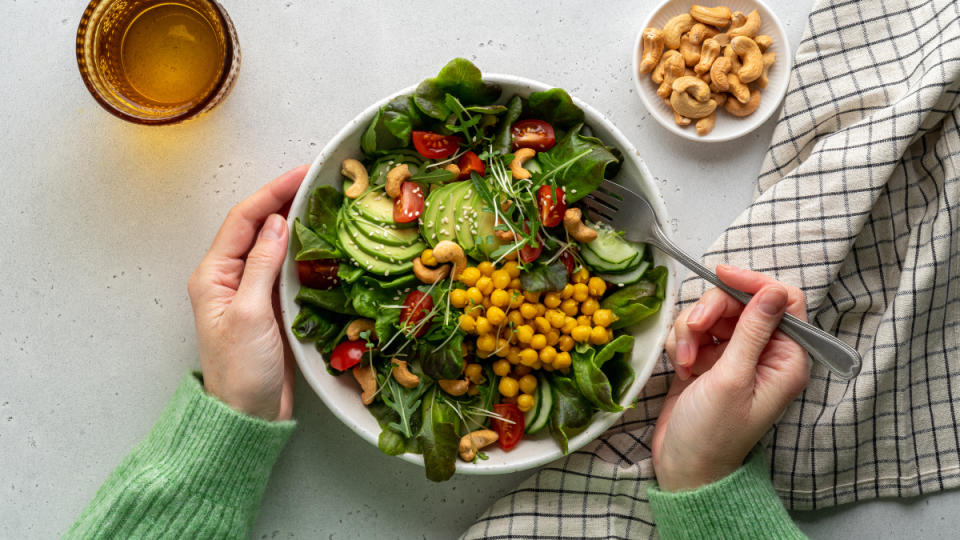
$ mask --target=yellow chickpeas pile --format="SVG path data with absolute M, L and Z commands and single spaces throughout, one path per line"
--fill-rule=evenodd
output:
M 508 261 L 498 269 L 488 261 L 464 269 L 458 279 L 467 289 L 452 289 L 449 296 L 452 307 L 465 310 L 459 319 L 460 328 L 476 337 L 476 357 L 481 358 L 496 358 L 492 365 L 494 373 L 500 377 L 498 390 L 504 402 L 515 402 L 520 410 L 526 412 L 533 407 L 538 378 L 530 372 L 537 370 L 568 372 L 571 364 L 570 352 L 577 343 L 606 344 L 613 338 L 613 331 L 608 327 L 616 320 L 611 310 L 599 308 L 599 301 L 608 287 L 602 278 L 590 276 L 587 270 L 581 269 L 563 289 L 555 292 L 539 293 L 524 291 L 520 279 L 520 269 L 516 262 Z M 479 369 L 479 364 L 470 364 L 468 368 Z

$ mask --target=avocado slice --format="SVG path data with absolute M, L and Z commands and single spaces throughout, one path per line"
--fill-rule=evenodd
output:
M 420 237 L 419 231 L 414 228 L 403 228 L 403 229 L 376 224 L 361 217 L 353 217 L 352 223 L 363 235 L 386 245 L 397 246 L 408 246 L 419 241 Z
M 474 234 L 475 240 L 475 258 L 480 259 L 488 259 L 493 252 L 504 244 L 505 242 L 498 240 L 494 234 L 494 228 L 496 224 L 496 219 L 493 213 L 482 209 L 486 206 L 478 194 L 475 194 L 471 204 L 477 209 L 478 213 L 475 224 L 475 230 Z
M 379 260 L 396 264 L 409 261 L 418 256 L 427 246 L 421 242 L 416 242 L 407 246 L 391 246 L 381 242 L 379 239 L 369 237 L 365 235 L 351 222 L 345 222 L 345 228 L 360 250 Z
M 474 190 L 472 182 L 465 182 L 467 185 L 453 197 L 457 208 L 455 226 L 457 241 L 466 253 L 471 253 L 475 247 L 475 236 L 472 232 L 475 230 L 478 213 L 478 209 L 474 207 Z
M 436 220 L 433 226 L 436 230 L 436 234 L 438 241 L 448 240 L 456 242 L 458 240 L 456 228 L 459 222 L 458 218 L 460 214 L 462 199 L 461 195 L 469 186 L 467 182 L 457 182 L 450 185 L 450 189 L 444 193 L 440 200 L 442 202 L 437 211 Z
M 384 276 L 396 275 L 408 272 L 412 269 L 412 261 L 406 261 L 402 263 L 392 263 L 383 261 L 371 256 L 361 249 L 350 234 L 343 220 L 341 222 L 338 228 L 338 240 L 341 247 L 348 256 L 353 259 L 354 264 L 372 273 Z
M 368 193 L 355 201 L 352 205 L 352 210 L 356 212 L 356 216 L 362 217 L 377 224 L 386 225 L 401 228 L 411 227 L 416 225 L 415 221 L 408 223 L 398 223 L 394 221 L 393 216 L 394 201 L 384 191 L 374 191 Z
M 425 209 L 421 216 L 422 223 L 421 230 L 423 236 L 431 246 L 435 246 L 439 241 L 437 237 L 438 223 L 437 215 L 441 207 L 445 207 L 446 199 L 446 195 L 455 184 L 447 184 L 434 189 L 429 193 L 425 203 Z

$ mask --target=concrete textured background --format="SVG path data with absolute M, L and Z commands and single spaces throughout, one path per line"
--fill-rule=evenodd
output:
M 225 1 L 241 40 L 243 63 L 235 91 L 216 111 L 199 120 L 175 127 L 153 128 L 123 123 L 99 108 L 87 93 L 76 68 L 73 39 L 85 1 L 0 1 L 2 77 L 0 92 L 0 314 L 0 538 L 47 538 L 63 533 L 114 466 L 149 429 L 185 371 L 197 368 L 194 330 L 185 284 L 228 208 L 281 171 L 311 160 L 338 128 L 376 99 L 432 75 L 453 56 L 469 57 L 485 71 L 523 75 L 567 89 L 611 118 L 640 150 L 666 197 L 676 240 L 692 253 L 702 252 L 748 202 L 775 119 L 736 142 L 707 146 L 675 137 L 652 121 L 632 90 L 630 48 L 652 1 L 560 2 L 443 2 Z M 297 431 L 277 464 L 255 526 L 254 537 L 405 538 L 453 538 L 492 502 L 531 473 L 491 477 L 459 477 L 440 485 L 426 482 L 421 468 L 382 455 L 336 421 L 301 379 L 296 398 Z M 803 529 L 814 537 L 952 536 L 960 523 L 955 492 L 907 501 L 881 501 L 795 515 Z M 796 49 L 811 0 L 774 4 Z

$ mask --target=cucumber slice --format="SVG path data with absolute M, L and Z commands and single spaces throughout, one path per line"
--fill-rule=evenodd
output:
M 649 268 L 651 263 L 647 261 L 642 261 L 641 264 L 634 269 L 625 273 L 617 274 L 599 273 L 595 275 L 609 283 L 619 286 L 623 286 L 635 283 L 640 280 L 643 275 Z
M 547 379 L 543 374 L 539 374 L 537 392 L 535 400 L 537 405 L 533 408 L 537 410 L 536 416 L 530 422 L 526 422 L 526 427 L 525 432 L 529 434 L 533 434 L 543 429 L 549 423 L 549 419 L 552 411 L 553 400 L 551 387 Z
M 534 422 L 538 415 L 540 406 L 542 402 L 540 395 L 539 388 L 534 394 L 534 404 L 531 409 L 524 413 L 524 419 L 525 433 L 529 433 L 530 427 Z
M 587 265 L 599 273 L 623 273 L 628 272 L 641 263 L 641 257 L 637 255 L 620 263 L 613 263 L 601 258 L 592 249 L 581 249 L 580 253 Z
M 644 249 L 644 244 L 634 244 L 626 240 L 614 230 L 607 228 L 598 228 L 598 235 L 596 239 L 585 245 L 586 249 L 590 250 L 600 259 L 604 260 L 612 266 L 621 266 L 635 258 L 642 257 Z

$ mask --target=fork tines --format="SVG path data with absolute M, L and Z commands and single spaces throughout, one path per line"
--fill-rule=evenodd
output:
M 615 220 L 620 209 L 623 205 L 626 199 L 634 194 L 630 191 L 608 180 L 604 180 L 598 188 L 582 199 L 582 201 L 587 209 L 587 215 L 590 220 L 597 222 L 603 222 L 609 224 Z

